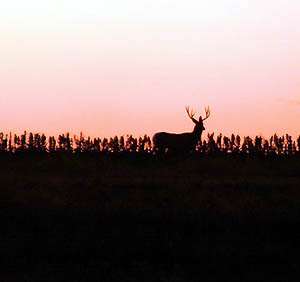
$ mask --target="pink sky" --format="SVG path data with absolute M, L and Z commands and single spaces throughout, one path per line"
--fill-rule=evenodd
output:
M 191 130 L 193 125 L 186 115 L 184 107 L 188 104 L 202 114 L 205 106 L 210 105 L 212 114 L 206 125 L 208 132 L 238 133 L 245 135 L 263 134 L 267 136 L 275 132 L 281 134 L 287 132 L 294 135 L 300 134 L 300 5 L 299 1 L 240 0 L 180 1 L 113 0 L 108 1 L 34 0 L 22 1 L 12 0 L 5 4 L 1 4 L 0 17 L 1 50 L 0 55 L 0 98 L 1 106 L 0 117 L 2 130 L 20 132 L 26 129 L 53 134 L 69 131 L 100 136 L 108 136 L 132 133 L 137 135 L 146 133 L 150 135 L 157 131 L 183 132 Z

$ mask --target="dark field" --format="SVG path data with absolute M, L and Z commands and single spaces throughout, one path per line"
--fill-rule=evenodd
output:
M 1 154 L 0 159 L 1 191 L 0 196 L 0 217 L 1 223 L 0 246 L 2 267 L 0 281 L 267 281 L 299 281 L 300 267 L 299 251 L 300 235 L 299 229 L 300 219 L 300 156 L 273 159 L 238 157 L 212 157 L 191 156 L 187 158 L 173 157 L 164 160 L 142 155 L 118 156 L 75 155 L 64 153 L 51 155 L 17 155 Z

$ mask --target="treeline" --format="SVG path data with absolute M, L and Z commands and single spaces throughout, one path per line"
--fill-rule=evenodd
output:
M 202 142 L 200 142 L 196 149 L 198 151 L 205 154 L 233 154 L 256 155 L 260 155 L 264 156 L 273 155 L 294 155 L 300 153 L 300 136 L 295 140 L 288 134 L 281 136 L 275 134 L 268 139 L 264 138 L 261 136 L 256 136 L 254 139 L 249 136 L 241 138 L 241 136 L 233 134 L 229 137 L 219 134 L 216 138 L 213 132 L 212 134 L 207 134 L 207 139 Z
M 51 136 L 47 137 L 45 134 L 26 132 L 20 135 L 14 134 L 5 134 L 0 132 L 0 153 L 16 153 L 21 152 L 44 153 L 66 152 L 73 153 L 143 153 L 149 154 L 153 153 L 153 145 L 150 137 L 146 135 L 142 137 L 136 138 L 131 135 L 111 138 L 97 138 L 85 137 L 82 133 L 78 136 L 72 136 L 68 133 L 59 135 L 58 137 Z M 220 134 L 216 136 L 213 134 L 207 134 L 207 138 L 200 142 L 195 149 L 195 153 L 199 153 L 207 155 L 230 154 L 263 155 L 293 155 L 300 154 L 300 136 L 295 140 L 288 134 L 281 136 L 275 134 L 268 139 L 258 136 L 254 138 L 248 137 L 243 137 L 233 134 L 230 137 Z
M 47 137 L 45 134 L 33 133 L 29 133 L 25 132 L 20 135 L 9 133 L 11 134 L 5 134 L 1 132 L 0 135 L 0 152 L 8 152 L 12 153 L 25 152 L 48 153 L 58 152 L 81 153 L 87 152 L 92 153 L 96 153 L 105 152 L 109 153 L 132 152 L 152 152 L 151 138 L 146 135 L 143 137 L 135 138 L 131 135 L 111 138 L 102 138 L 104 139 L 97 138 L 85 137 L 82 133 L 78 136 L 72 136 L 68 133 L 59 135 L 58 137 L 52 136 Z

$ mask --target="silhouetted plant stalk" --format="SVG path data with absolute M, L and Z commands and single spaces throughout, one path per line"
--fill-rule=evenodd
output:
M 37 133 L 25 132 L 20 135 L 10 133 L 6 134 L 0 131 L 0 153 L 75 153 L 88 153 L 111 154 L 133 153 L 138 154 L 154 154 L 151 138 L 146 135 L 136 138 L 131 135 L 111 138 L 97 138 L 85 137 L 82 133 L 78 136 L 71 137 L 69 133 L 62 134 L 57 137 L 51 136 L 47 137 L 43 134 Z M 281 136 L 275 134 L 268 139 L 258 136 L 254 138 L 248 136 L 241 138 L 241 136 L 232 134 L 229 138 L 220 134 L 215 137 L 214 133 L 209 133 L 206 139 L 200 141 L 195 148 L 194 153 L 206 155 L 238 155 L 261 156 L 271 156 L 280 155 L 285 156 L 300 155 L 300 136 L 295 140 L 288 134 Z M 166 154 L 171 153 L 166 150 Z

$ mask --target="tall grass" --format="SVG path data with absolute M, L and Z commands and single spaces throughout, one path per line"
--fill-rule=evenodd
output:
M 76 135 L 72 136 L 68 133 L 62 134 L 58 136 L 46 136 L 46 134 L 26 132 L 20 135 L 10 133 L 6 134 L 2 132 L 0 134 L 0 153 L 17 153 L 22 152 L 31 153 L 52 153 L 56 152 L 77 153 L 106 153 L 110 154 L 131 153 L 153 154 L 152 139 L 147 135 L 136 138 L 131 135 L 109 138 L 97 138 L 85 137 L 81 132 L 79 136 Z M 269 138 L 265 138 L 258 136 L 252 138 L 248 136 L 242 138 L 241 136 L 232 134 L 230 137 L 219 134 L 216 138 L 213 132 L 212 134 L 207 134 L 207 138 L 199 142 L 195 148 L 194 153 L 209 155 L 227 155 L 231 154 L 236 155 L 263 156 L 273 156 L 277 155 L 282 156 L 300 155 L 300 136 L 295 140 L 288 134 L 281 136 L 275 134 Z

